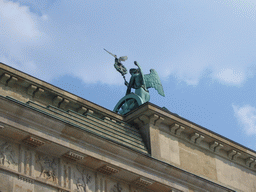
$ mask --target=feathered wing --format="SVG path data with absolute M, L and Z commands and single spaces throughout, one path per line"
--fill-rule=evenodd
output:
M 129 58 L 126 56 L 121 56 L 123 57 L 119 57 L 118 61 L 121 62 L 121 61 L 125 61 Z
M 158 92 L 160 95 L 165 96 L 162 84 L 161 83 L 160 79 L 157 73 L 154 69 L 151 69 L 150 72 L 150 74 L 148 74 L 144 75 L 146 87 L 147 89 L 150 88 L 155 88 Z

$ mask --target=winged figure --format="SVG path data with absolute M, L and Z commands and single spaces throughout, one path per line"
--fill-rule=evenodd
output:
M 139 68 L 135 69 L 135 68 L 130 69 L 131 78 L 130 79 L 129 84 L 126 80 L 125 83 L 126 87 L 127 85 L 127 90 L 126 95 L 130 94 L 131 92 L 131 88 L 134 88 L 135 90 L 135 94 L 141 97 L 143 101 L 143 103 L 148 102 L 150 98 L 148 88 L 155 88 L 158 92 L 160 95 L 165 96 L 163 88 L 159 77 L 156 71 L 153 69 L 150 70 L 150 74 L 148 74 L 144 75 L 141 68 L 139 64 L 135 61 L 134 64 Z
M 162 84 L 161 83 L 160 79 L 156 71 L 157 70 L 151 69 L 150 70 L 150 74 L 148 74 L 144 75 L 146 87 L 147 89 L 149 88 L 153 88 L 157 90 L 160 95 L 164 97 L 165 96 Z
M 123 115 L 136 108 L 144 103 L 148 102 L 150 99 L 149 90 L 147 89 L 152 88 L 156 89 L 161 96 L 165 96 L 162 84 L 161 83 L 160 79 L 157 73 L 154 69 L 150 69 L 150 74 L 148 74 L 144 75 L 140 66 L 135 60 L 134 63 L 138 68 L 131 68 L 129 72 L 130 72 L 131 76 L 129 82 L 126 81 L 125 75 L 127 74 L 127 70 L 123 64 L 120 62 L 125 61 L 129 58 L 127 56 L 119 57 L 118 59 L 117 55 L 113 54 L 105 49 L 103 49 L 111 55 L 115 57 L 115 62 L 114 66 L 117 71 L 123 76 L 125 83 L 127 87 L 126 95 L 122 98 L 119 100 L 114 109 L 115 112 Z M 132 93 L 131 90 L 132 88 L 135 89 L 135 93 Z

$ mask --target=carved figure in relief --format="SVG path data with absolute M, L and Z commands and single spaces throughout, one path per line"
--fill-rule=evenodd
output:
M 118 183 L 111 188 L 111 192 L 122 192 L 122 186 L 121 188 L 120 183 Z
M 49 156 L 38 156 L 38 163 L 40 164 L 41 170 L 39 177 L 43 176 L 42 175 L 47 179 L 52 179 L 54 182 L 56 179 L 56 172 L 57 166 L 56 159 L 48 157 Z
M 5 165 L 6 161 L 9 165 L 12 163 L 17 164 L 14 159 L 15 154 L 14 153 L 13 148 L 12 150 L 12 145 L 6 142 L 5 142 L 1 145 L 0 146 L 0 160 L 1 158 L 0 164 L 1 164 Z
M 76 166 L 78 167 L 76 167 L 78 171 L 80 174 L 80 176 L 78 176 L 75 174 L 74 173 L 75 181 L 75 182 L 77 189 L 76 191 L 79 192 L 86 192 L 86 190 L 88 186 L 89 182 L 90 184 L 92 179 L 91 176 L 88 174 L 87 174 L 85 169 L 81 169 L 83 168 Z

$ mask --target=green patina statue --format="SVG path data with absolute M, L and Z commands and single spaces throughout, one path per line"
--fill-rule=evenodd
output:
M 158 92 L 160 95 L 165 96 L 163 88 L 159 77 L 157 73 L 154 69 L 150 69 L 150 74 L 148 74 L 144 75 L 140 66 L 135 60 L 134 64 L 139 68 L 134 68 L 130 69 L 130 71 L 131 77 L 129 82 L 127 82 L 125 78 L 125 74 L 127 74 L 127 70 L 123 64 L 120 62 L 128 59 L 128 56 L 120 57 L 118 60 L 117 56 L 111 53 L 104 49 L 106 51 L 110 54 L 115 57 L 115 62 L 114 66 L 118 72 L 120 72 L 123 77 L 125 81 L 125 84 L 127 87 L 126 95 L 122 98 L 119 101 L 116 105 L 114 109 L 114 111 L 123 115 L 136 108 L 144 103 L 148 102 L 150 99 L 150 97 L 148 89 L 151 88 L 155 88 Z M 135 93 L 131 92 L 131 88 L 135 89 Z

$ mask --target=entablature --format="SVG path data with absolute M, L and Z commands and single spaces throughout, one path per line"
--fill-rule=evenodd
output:
M 117 143 L 90 132 L 86 132 L 71 124 L 45 114 L 32 108 L 24 106 L 2 96 L 0 104 L 6 106 L 0 108 L 0 123 L 2 128 L 0 131 L 1 138 L 32 149 L 52 156 L 55 158 L 64 158 L 68 161 L 77 163 L 102 174 L 106 174 L 108 177 L 113 178 L 143 189 L 145 191 L 164 191 L 168 192 L 172 190 L 175 191 L 187 191 L 187 187 L 200 191 L 232 191 L 232 190 L 217 183 L 206 179 L 154 158 L 149 155 L 121 145 Z M 33 177 L 27 178 L 39 182 L 39 180 Z M 155 119 L 154 124 L 158 125 Z M 153 116 L 157 119 L 163 119 Z

